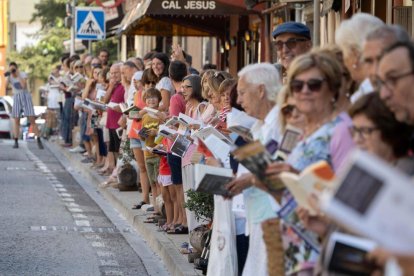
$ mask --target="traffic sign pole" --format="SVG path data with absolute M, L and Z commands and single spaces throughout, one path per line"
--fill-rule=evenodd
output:
M 75 54 L 75 41 L 76 31 L 75 20 L 76 14 L 75 10 L 76 6 L 76 0 L 72 0 L 71 5 L 72 20 L 71 29 L 71 37 L 70 50 L 70 54 L 71 56 Z

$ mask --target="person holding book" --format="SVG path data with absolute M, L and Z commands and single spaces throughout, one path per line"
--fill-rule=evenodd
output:
M 207 104 L 203 101 L 201 89 L 201 78 L 196 75 L 187 75 L 183 80 L 181 85 L 182 89 L 182 94 L 186 103 L 186 110 L 184 114 L 196 120 L 200 120 L 201 115 L 204 111 Z M 178 195 L 180 202 L 184 207 L 184 202 L 186 199 L 186 191 L 194 188 L 194 184 L 193 165 L 191 161 L 193 154 L 196 150 L 196 146 L 192 143 L 182 157 L 182 172 L 183 182 L 182 189 Z M 185 208 L 186 215 L 181 226 L 168 233 L 177 233 L 186 234 L 197 226 L 197 222 L 194 213 Z
M 154 140 L 158 132 L 158 128 L 160 121 L 158 118 L 151 115 L 148 113 L 142 116 L 142 127 L 138 134 L 140 135 L 145 144 L 144 154 L 145 160 L 145 165 L 151 190 L 153 203 L 152 201 L 151 205 L 155 206 L 155 201 L 160 193 L 158 185 L 158 176 L 160 161 L 160 157 L 147 149 L 147 147 L 152 148 L 157 145 Z M 162 99 L 160 91 L 155 88 L 150 88 L 145 91 L 144 99 L 147 107 L 157 109 Z M 147 220 L 150 221 L 151 217 Z
M 172 85 L 171 81 L 168 76 L 168 70 L 170 62 L 168 56 L 163 53 L 156 53 L 153 57 L 151 63 L 151 67 L 154 73 L 158 79 L 156 86 L 157 89 L 161 92 L 162 96 L 162 100 L 160 104 L 160 111 L 167 111 L 170 103 L 170 99 L 174 92 L 174 89 Z
M 273 65 L 266 63 L 249 65 L 243 68 L 238 74 L 239 78 L 237 86 L 237 90 L 238 94 L 237 101 L 242 107 L 248 115 L 264 122 L 263 125 L 254 132 L 254 139 L 265 145 L 271 141 L 279 141 L 280 137 L 278 126 L 278 107 L 276 103 L 277 96 L 282 84 L 276 69 Z M 262 224 L 269 220 L 276 218 L 276 208 L 277 204 L 274 198 L 264 191 L 254 186 L 254 182 L 258 179 L 251 174 L 246 167 L 240 165 L 237 174 L 237 178 L 228 184 L 228 188 L 233 197 L 243 192 L 244 202 L 246 213 L 249 232 L 249 250 L 245 266 L 243 271 L 243 275 L 268 275 L 268 263 L 266 245 L 263 238 Z
M 172 140 L 167 140 L 167 162 L 171 169 L 171 180 L 174 185 L 170 195 L 174 205 L 174 217 L 169 230 L 175 232 L 175 228 L 181 226 L 186 220 L 186 215 L 184 205 L 183 206 L 184 201 L 182 171 L 182 158 L 171 153 Z M 171 62 L 169 69 L 169 76 L 176 92 L 171 98 L 169 109 L 169 116 L 174 117 L 172 116 L 178 117 L 180 113 L 185 113 L 186 105 L 183 94 L 182 83 L 183 79 L 187 76 L 187 68 L 185 63 L 179 60 Z
M 139 203 L 132 206 L 132 209 L 140 209 L 145 204 L 149 204 L 149 193 L 150 187 L 146 168 L 145 163 L 144 151 L 145 147 L 145 141 L 141 139 L 138 133 L 142 128 L 142 118 L 137 117 L 137 118 L 132 119 L 132 123 L 128 135 L 130 139 L 130 147 L 134 154 L 135 159 L 139 167 L 140 173 L 139 179 L 140 181 L 142 193 L 142 199 Z M 144 94 L 146 90 L 155 87 L 156 80 L 156 76 L 153 74 L 151 69 L 145 69 L 140 80 L 134 79 L 134 85 L 136 89 L 136 92 L 134 96 L 134 105 L 140 109 L 139 114 L 141 117 L 146 113 L 143 109 L 146 105 L 144 98 Z

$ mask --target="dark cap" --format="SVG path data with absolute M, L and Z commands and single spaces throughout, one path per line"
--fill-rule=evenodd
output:
M 295 34 L 311 39 L 310 30 L 307 26 L 301 23 L 297 22 L 286 22 L 277 26 L 273 32 L 272 31 L 272 36 L 275 38 L 280 35 L 286 33 L 290 33 Z

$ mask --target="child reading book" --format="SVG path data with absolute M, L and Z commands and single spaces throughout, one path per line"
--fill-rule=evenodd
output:
M 146 169 L 150 186 L 151 186 L 152 196 L 153 201 L 155 202 L 155 200 L 159 194 L 157 185 L 156 185 L 158 176 L 160 157 L 150 151 L 144 149 L 145 165 Z M 148 147 L 152 148 L 157 145 L 154 140 L 158 133 L 159 119 L 150 115 L 151 114 L 145 114 L 142 119 L 142 127 L 139 134 L 144 142 L 145 140 L 145 148 Z M 154 88 L 150 88 L 145 91 L 144 98 L 146 105 L 152 108 L 157 109 L 161 100 L 161 95 L 160 91 Z

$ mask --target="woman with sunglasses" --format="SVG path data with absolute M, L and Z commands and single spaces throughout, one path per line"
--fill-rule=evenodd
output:
M 267 170 L 269 177 L 276 178 L 281 171 L 289 171 L 298 173 L 310 165 L 324 159 L 337 171 L 343 164 L 348 153 L 354 146 L 350 132 L 344 130 L 343 117 L 338 115 L 335 104 L 337 100 L 341 86 L 341 69 L 337 60 L 331 55 L 324 53 L 319 50 L 314 50 L 295 59 L 290 66 L 288 73 L 288 90 L 296 102 L 296 107 L 303 115 L 305 119 L 304 135 L 287 159 L 287 163 L 272 163 Z M 286 273 L 311 272 L 316 264 L 318 257 L 317 252 L 305 245 L 305 241 L 294 236 L 287 226 L 282 223 L 282 238 L 285 242 L 285 264 L 292 264 L 286 267 Z M 288 202 L 289 196 L 287 192 L 279 202 L 282 206 Z M 302 248 L 300 253 L 292 255 L 288 253 L 295 248 Z

